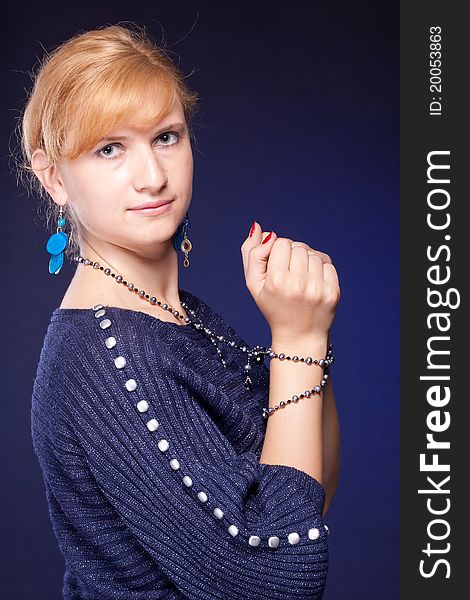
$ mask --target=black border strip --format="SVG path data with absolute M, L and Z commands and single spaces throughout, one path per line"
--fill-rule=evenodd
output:
M 401 170 L 401 377 L 401 599 L 460 599 L 458 589 L 466 589 L 466 576 L 470 569 L 464 562 L 467 553 L 465 549 L 466 507 L 470 503 L 465 494 L 467 480 L 470 433 L 467 429 L 467 406 L 469 395 L 465 374 L 470 372 L 467 360 L 466 333 L 470 328 L 465 319 L 470 257 L 470 223 L 465 221 L 464 214 L 470 194 L 465 190 L 470 154 L 468 147 L 470 105 L 463 91 L 469 71 L 469 26 L 463 15 L 464 2 L 409 2 L 401 1 L 401 78 L 400 166 Z

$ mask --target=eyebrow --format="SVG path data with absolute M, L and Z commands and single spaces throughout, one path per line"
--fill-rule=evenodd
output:
M 158 130 L 154 135 L 159 135 L 163 132 L 167 131 L 170 129 L 186 129 L 186 124 L 182 122 L 177 122 L 166 125 Z M 115 140 L 127 140 L 130 138 L 127 136 L 115 136 L 111 135 L 105 137 L 101 139 L 99 143 Z

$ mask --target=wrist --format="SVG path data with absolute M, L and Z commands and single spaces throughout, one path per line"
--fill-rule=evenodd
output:
M 299 336 L 295 338 L 283 336 L 277 336 L 273 335 L 271 342 L 271 349 L 278 354 L 282 353 L 286 355 L 302 357 L 310 356 L 313 358 L 323 358 L 326 356 L 328 349 L 328 335 L 320 336 L 321 335 L 303 336 Z
M 293 334 L 289 332 L 275 331 L 271 331 L 271 338 L 273 342 L 280 343 L 290 346 L 298 344 L 307 345 L 328 346 L 329 332 L 318 332 Z

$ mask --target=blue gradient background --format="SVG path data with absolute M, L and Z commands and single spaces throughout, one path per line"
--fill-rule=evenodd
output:
M 158 40 L 164 31 L 169 50 L 189 77 L 189 83 L 202 97 L 196 124 L 194 195 L 190 210 L 191 268 L 180 270 L 180 286 L 203 298 L 251 344 L 269 344 L 269 329 L 244 284 L 240 248 L 254 218 L 268 231 L 308 243 L 332 256 L 340 277 L 342 295 L 332 333 L 337 359 L 332 371 L 341 426 L 342 458 L 340 485 L 325 522 L 330 526 L 330 569 L 325 600 L 394 600 L 398 599 L 399 489 L 399 2 L 312 3 L 282 2 L 188 2 L 155 3 L 137 0 L 94 3 L 39 3 L 9 17 L 3 53 L 5 85 L 2 94 L 2 217 L 1 221 L 3 338 L 2 351 L 3 414 L 1 435 L 4 479 L 0 510 L 3 520 L 2 597 L 8 600 L 56 600 L 60 598 L 64 564 L 49 521 L 41 472 L 32 448 L 30 434 L 31 387 L 50 313 L 60 303 L 74 268 L 67 262 L 59 276 L 48 275 L 45 242 L 50 234 L 37 212 L 38 202 L 17 185 L 9 153 L 15 146 L 14 127 L 29 84 L 28 72 L 41 54 L 81 30 L 122 20 L 143 23 Z

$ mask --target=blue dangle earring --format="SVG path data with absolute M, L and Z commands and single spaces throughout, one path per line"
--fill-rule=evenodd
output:
M 66 225 L 66 220 L 63 215 L 63 208 L 60 206 L 56 232 L 50 236 L 47 242 L 46 247 L 47 252 L 51 255 L 49 261 L 49 274 L 59 274 L 64 261 L 64 251 L 69 245 L 68 235 L 61 229 Z
M 192 248 L 192 244 L 187 236 L 190 226 L 189 216 L 187 211 L 186 215 L 177 231 L 173 237 L 173 244 L 177 252 L 180 251 L 184 253 L 185 257 L 183 261 L 184 267 L 189 267 L 189 262 L 188 255 Z

